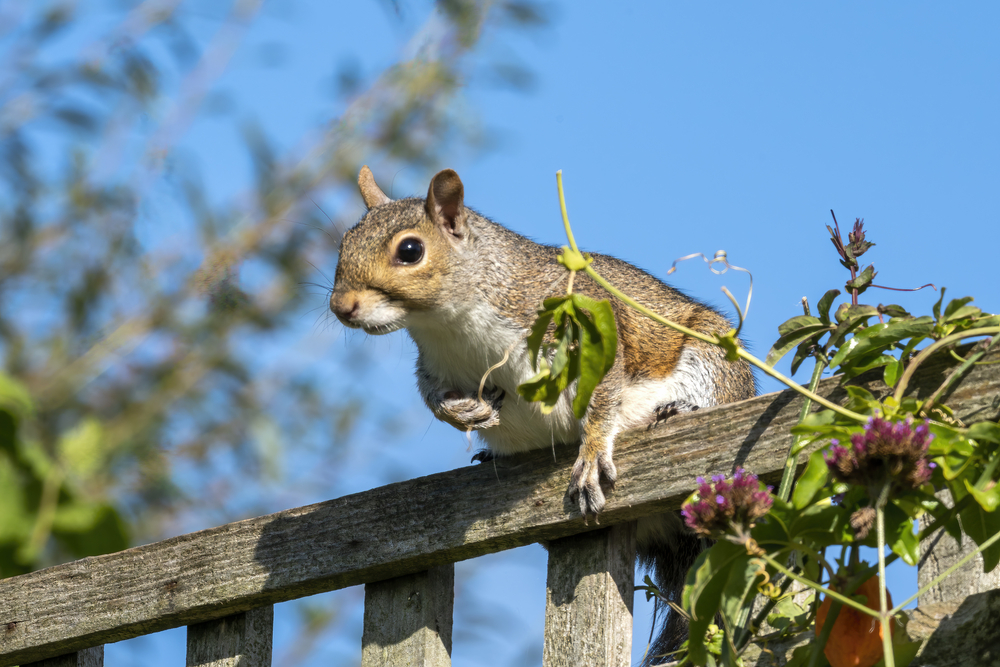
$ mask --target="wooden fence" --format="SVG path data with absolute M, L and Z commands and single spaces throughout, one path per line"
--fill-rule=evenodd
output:
M 92 557 L 0 581 L 0 665 L 102 666 L 104 644 L 187 625 L 187 665 L 270 665 L 273 604 L 358 584 L 366 584 L 362 665 L 450 665 L 454 562 L 540 541 L 548 542 L 549 561 L 543 665 L 626 665 L 630 664 L 635 518 L 679 508 L 699 475 L 749 468 L 773 483 L 780 473 L 801 404 L 798 394 L 787 391 L 676 417 L 655 429 L 622 434 L 615 449 L 620 478 L 598 526 L 587 526 L 563 497 L 575 448 L 547 450 L 398 483 L 330 501 L 241 521 L 104 556 Z M 946 399 L 967 422 L 1000 416 L 1000 365 L 974 367 Z M 947 361 L 927 365 L 911 390 L 924 396 L 941 381 Z M 933 599 L 938 604 L 967 608 L 965 597 L 996 584 L 970 574 L 958 600 Z M 998 619 L 1000 596 L 985 592 L 978 603 Z M 845 399 L 835 380 L 825 380 L 819 392 L 834 400 Z M 876 379 L 855 381 L 880 396 L 887 391 Z M 950 561 L 944 551 L 931 565 L 937 572 Z M 995 623 L 985 642 L 999 642 Z

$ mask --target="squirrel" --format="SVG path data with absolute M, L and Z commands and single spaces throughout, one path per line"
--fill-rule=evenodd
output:
M 618 476 L 612 457 L 615 437 L 623 430 L 650 425 L 678 413 L 755 397 L 757 382 L 747 361 L 729 362 L 721 348 L 692 339 L 636 313 L 583 273 L 577 274 L 573 290 L 598 300 L 609 299 L 615 316 L 619 347 L 614 364 L 594 391 L 584 419 L 574 417 L 572 384 L 549 414 L 517 395 L 517 386 L 535 375 L 526 341 L 543 299 L 563 292 L 568 272 L 556 259 L 560 249 L 531 241 L 465 206 L 463 184 L 455 170 L 442 170 L 431 179 L 426 198 L 391 199 L 380 189 L 367 165 L 361 168 L 358 183 L 368 213 L 343 236 L 330 302 L 331 310 L 344 325 L 377 336 L 405 328 L 418 348 L 416 375 L 421 396 L 436 417 L 463 431 L 476 430 L 488 449 L 473 458 L 480 461 L 559 443 L 581 443 L 567 492 L 584 516 L 599 514 Z M 593 254 L 593 268 L 641 304 L 698 332 L 723 336 L 732 326 L 723 314 L 669 286 L 639 268 L 610 256 Z M 662 593 L 679 604 L 686 571 L 703 547 L 701 540 L 685 529 L 676 512 L 639 519 L 637 530 L 637 550 L 640 563 L 650 568 Z M 682 618 L 671 612 L 648 656 L 660 655 L 676 648 L 686 632 Z

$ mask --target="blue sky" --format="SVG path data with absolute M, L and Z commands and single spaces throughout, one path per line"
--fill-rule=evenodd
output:
M 510 32 L 493 33 L 472 63 L 462 105 L 488 138 L 488 150 L 460 150 L 438 166 L 456 168 L 465 183 L 467 204 L 516 231 L 546 243 L 563 244 L 554 172 L 562 168 L 570 215 L 580 247 L 618 256 L 664 278 L 675 258 L 725 249 L 731 262 L 753 271 L 753 297 L 744 335 L 753 351 L 765 355 L 780 322 L 799 313 L 802 295 L 812 302 L 847 279 L 826 236 L 832 207 L 844 229 L 861 216 L 876 246 L 863 259 L 880 271 L 876 283 L 898 287 L 947 286 L 951 296 L 974 295 L 984 311 L 1000 312 L 991 249 L 1000 237 L 997 198 L 1000 175 L 1000 42 L 996 38 L 1000 7 L 992 3 L 638 3 L 554 2 L 550 27 L 510 39 Z M 366 81 L 400 58 L 412 33 L 428 19 L 430 3 L 401 3 L 398 17 L 388 3 L 271 3 L 209 100 L 235 99 L 239 118 L 253 118 L 285 149 L 344 107 L 330 92 L 330 72 L 350 58 Z M 301 327 L 333 383 L 349 381 L 352 355 L 374 358 L 376 368 L 362 379 L 405 425 L 396 441 L 353 452 L 342 463 L 341 476 L 325 496 L 305 498 L 276 492 L 271 510 L 373 487 L 395 478 L 446 470 L 469 463 L 465 436 L 433 420 L 420 401 L 411 378 L 414 350 L 402 333 L 373 340 L 303 316 Z M 458 566 L 462 578 L 456 609 L 455 665 L 535 664 L 539 661 L 545 573 L 543 550 L 533 547 Z M 207 114 L 195 123 L 182 144 L 199 159 L 211 192 L 221 201 L 250 187 L 252 174 L 231 117 Z M 745 273 L 714 276 L 699 262 L 690 261 L 668 282 L 718 307 L 729 308 L 722 284 L 744 301 L 748 285 Z M 360 656 L 359 590 L 338 593 L 353 600 L 336 635 L 320 643 L 314 665 Z M 431 172 L 391 171 L 379 155 L 367 159 L 382 186 L 396 195 L 424 194 Z M 527 93 L 488 83 L 489 62 L 514 62 L 533 72 L 534 84 Z M 927 313 L 938 295 L 927 289 L 913 294 L 868 293 L 871 302 L 900 303 L 912 311 Z M 276 657 L 284 654 L 295 618 L 284 604 L 278 609 Z M 489 616 L 499 608 L 518 620 L 513 639 L 490 629 Z M 348 193 L 323 203 L 337 212 L 363 212 L 360 198 Z M 124 664 L 149 648 L 109 647 L 109 664 Z M 636 598 L 637 651 L 643 645 L 647 611 Z M 916 576 L 897 573 L 889 585 L 904 598 Z M 183 655 L 183 641 L 173 638 L 156 650 Z M 209 12 L 202 21 L 207 35 L 218 26 Z M 779 388 L 765 379 L 764 392 Z

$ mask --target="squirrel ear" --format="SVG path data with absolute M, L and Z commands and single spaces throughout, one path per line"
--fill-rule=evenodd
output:
M 369 210 L 377 206 L 389 203 L 392 201 L 378 186 L 369 167 L 365 164 L 359 173 L 358 184 L 360 188 L 361 194 L 366 206 Z
M 446 169 L 435 175 L 430 184 L 425 205 L 426 211 L 431 220 L 455 237 L 461 238 L 465 236 L 465 226 L 466 210 L 463 205 L 464 190 L 463 185 L 458 175 L 454 170 Z

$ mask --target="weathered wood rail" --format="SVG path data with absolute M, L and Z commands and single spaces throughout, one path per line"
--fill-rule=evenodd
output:
M 569 469 L 576 456 L 572 448 L 562 447 L 398 483 L 330 501 L 242 521 L 102 556 L 92 557 L 0 581 L 0 667 L 19 664 L 100 666 L 105 644 L 180 626 L 188 626 L 188 665 L 270 665 L 272 604 L 358 584 L 367 584 L 362 665 L 450 665 L 454 562 L 539 541 L 550 541 L 544 665 L 629 665 L 630 658 L 635 518 L 678 508 L 692 489 L 695 476 L 746 467 L 773 481 L 780 473 L 801 404 L 798 394 L 787 391 L 677 417 L 654 429 L 623 434 L 615 449 L 620 478 L 598 526 L 588 526 L 563 498 Z M 964 420 L 996 419 L 1000 412 L 1000 365 L 974 367 L 946 398 Z M 926 366 L 910 390 L 924 396 L 941 382 L 947 361 Z M 822 382 L 820 392 L 835 401 L 845 398 L 833 379 Z M 855 381 L 878 394 L 886 390 L 876 379 Z

